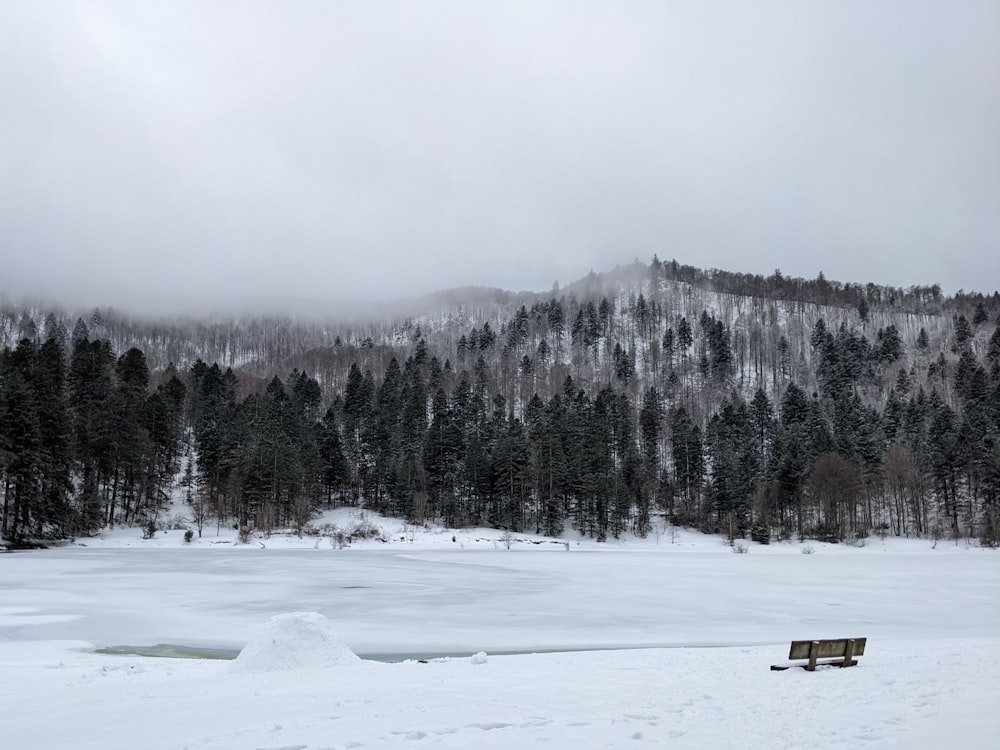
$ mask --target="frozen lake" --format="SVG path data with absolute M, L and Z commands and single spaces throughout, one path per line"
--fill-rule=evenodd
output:
M 281 612 L 308 610 L 323 613 L 353 650 L 363 654 L 422 654 L 684 646 L 749 645 L 781 642 L 795 638 L 866 636 L 870 638 L 997 637 L 1000 620 L 1000 557 L 987 551 L 899 546 L 886 553 L 875 544 L 863 550 L 828 547 L 808 556 L 791 549 L 754 547 L 752 554 L 734 555 L 724 545 L 618 547 L 499 549 L 409 549 L 407 544 L 342 550 L 211 547 L 162 549 L 72 548 L 0 555 L 0 637 L 13 640 L 66 639 L 90 641 L 99 647 L 163 643 L 239 650 L 259 623 Z
M 812 555 L 796 544 L 750 545 L 748 554 L 734 554 L 719 539 L 681 532 L 676 544 L 637 540 L 607 544 L 521 540 L 510 550 L 484 530 L 396 536 L 338 551 L 326 540 L 273 537 L 264 548 L 215 537 L 185 545 L 173 534 L 139 542 L 135 530 L 120 530 L 80 547 L 0 555 L 0 701 L 5 748 L 59 747 L 74 750 L 245 750 L 249 748 L 312 750 L 377 747 L 465 749 L 522 747 L 815 749 L 893 746 L 934 750 L 956 741 L 969 750 L 992 750 L 1000 725 L 993 707 L 999 698 L 992 655 L 1000 645 L 1000 554 L 963 545 L 901 540 L 870 541 L 864 549 L 816 544 Z M 325 614 L 334 637 L 362 655 L 462 654 L 466 657 L 394 664 L 334 659 L 292 631 L 276 638 L 263 668 L 234 670 L 241 663 L 101 653 L 99 648 L 163 644 L 235 653 L 275 614 L 307 610 Z M 867 650 L 855 669 L 771 672 L 768 665 L 785 659 L 791 639 L 868 636 Z M 503 656 L 501 652 L 650 648 Z

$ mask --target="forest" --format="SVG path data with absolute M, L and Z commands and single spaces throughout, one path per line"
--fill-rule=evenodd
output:
M 142 321 L 108 310 L 72 317 L 55 308 L 4 304 L 0 320 L 0 469 L 3 539 L 12 548 L 92 535 L 107 527 L 130 524 L 155 533 L 173 497 L 182 497 L 187 523 L 197 534 L 222 523 L 249 535 L 307 527 L 317 510 L 338 505 L 361 506 L 417 524 L 432 522 L 558 535 L 571 530 L 600 540 L 662 533 L 669 523 L 761 542 L 795 537 L 851 542 L 874 534 L 962 538 L 996 546 L 1000 533 L 1000 297 L 942 293 L 938 286 L 905 289 L 814 280 L 705 271 L 653 258 L 538 295 L 472 290 L 428 301 L 423 313 L 357 323 L 256 319 L 224 322 Z

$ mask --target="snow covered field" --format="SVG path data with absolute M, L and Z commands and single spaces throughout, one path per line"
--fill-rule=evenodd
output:
M 370 540 L 340 550 L 330 537 L 273 537 L 243 545 L 213 532 L 187 546 L 177 530 L 140 542 L 137 530 L 117 531 L 83 546 L 0 555 L 0 731 L 4 748 L 400 748 L 588 747 L 781 748 L 999 746 L 1000 554 L 959 543 L 873 539 L 863 548 L 811 543 L 813 554 L 802 554 L 800 544 L 748 545 L 748 554 L 735 554 L 717 538 L 687 533 L 605 544 L 515 538 L 509 547 L 496 531 L 423 532 L 379 518 L 389 543 Z M 791 639 L 868 636 L 868 648 L 856 669 L 770 672 L 769 664 L 784 662 Z M 97 653 L 106 647 L 201 647 L 235 651 L 255 641 L 237 662 Z M 275 614 L 314 611 L 327 617 L 329 632 L 316 639 L 296 629 L 302 618 L 285 618 L 261 640 L 261 630 Z M 363 656 L 409 660 L 392 662 L 352 659 L 348 649 Z

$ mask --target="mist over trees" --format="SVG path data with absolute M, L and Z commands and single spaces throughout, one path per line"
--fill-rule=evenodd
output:
M 228 524 L 250 532 L 305 527 L 316 510 L 337 505 L 359 505 L 415 523 L 437 521 L 557 535 L 571 529 L 598 539 L 662 533 L 665 522 L 761 541 L 793 537 L 845 540 L 877 534 L 971 537 L 993 545 L 1000 539 L 1000 296 L 943 295 L 937 286 L 903 289 L 827 281 L 706 271 L 653 258 L 540 295 L 466 289 L 427 303 L 423 314 L 353 325 L 274 319 L 215 322 L 134 320 L 108 309 L 81 315 L 4 303 L 0 314 L 0 467 L 3 538 L 14 544 L 89 534 L 117 524 L 155 525 L 172 494 L 180 492 L 193 525 Z

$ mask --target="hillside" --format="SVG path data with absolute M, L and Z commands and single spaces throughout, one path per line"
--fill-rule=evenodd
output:
M 41 306 L 4 304 L 0 310 L 0 462 L 5 480 L 3 534 L 11 542 L 90 533 L 106 525 L 148 523 L 172 493 L 184 492 L 199 527 L 212 517 L 252 531 L 305 523 L 318 508 L 347 503 L 406 518 L 558 534 L 569 527 L 599 539 L 649 531 L 660 513 L 678 524 L 762 540 L 795 535 L 842 540 L 870 534 L 965 536 L 996 544 L 1000 474 L 1000 294 L 944 296 L 937 285 L 904 289 L 865 284 L 707 271 L 653 258 L 541 293 L 466 288 L 395 306 L 395 315 L 336 323 L 300 319 L 140 320 L 107 309 L 77 316 Z

